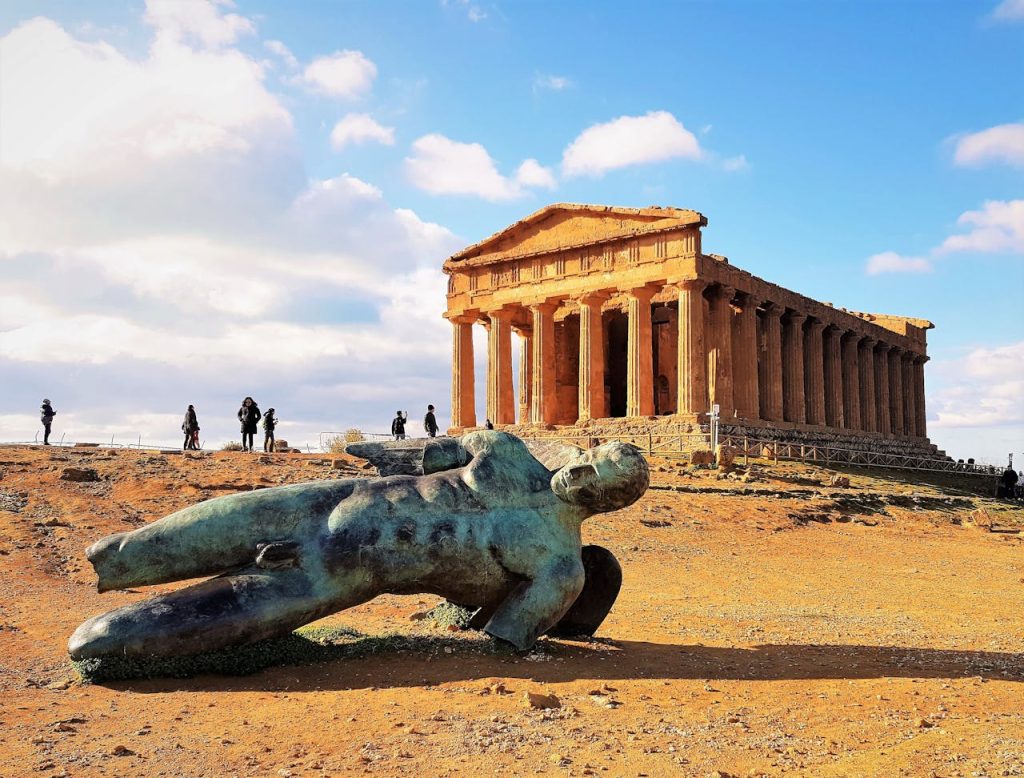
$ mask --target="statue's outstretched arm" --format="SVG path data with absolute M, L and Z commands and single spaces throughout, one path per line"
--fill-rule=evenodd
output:
M 535 577 L 519 584 L 500 605 L 491 617 L 484 629 L 488 634 L 511 643 L 520 650 L 527 650 L 532 647 L 538 637 L 557 623 L 573 604 L 583 589 L 585 581 L 585 571 L 582 563 L 578 557 L 562 556 L 543 567 Z

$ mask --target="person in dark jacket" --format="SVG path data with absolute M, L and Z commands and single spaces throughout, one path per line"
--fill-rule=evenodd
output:
M 242 441 L 242 445 L 243 451 L 253 451 L 253 441 L 257 428 L 258 423 L 262 415 L 255 402 L 251 397 L 245 397 L 237 415 L 241 425 Z
M 265 433 L 264 442 L 264 452 L 273 452 L 275 443 L 274 431 L 275 431 L 278 421 L 276 417 L 274 408 L 269 408 L 267 412 L 263 415 L 262 425 Z
M 44 445 L 50 445 L 49 440 L 53 418 L 57 412 L 52 408 L 50 399 L 43 399 L 41 407 L 41 419 L 44 429 Z
M 491 420 L 489 418 L 485 420 L 485 425 L 484 425 L 486 430 L 493 430 L 494 426 Z
M 1019 478 L 1016 472 L 1009 465 L 1000 478 L 1000 483 L 997 489 L 997 497 L 1002 497 L 1008 499 L 1013 499 L 1015 495 L 1015 487 Z
M 435 437 L 438 431 L 438 427 L 434 413 L 434 405 L 428 405 L 427 413 L 424 418 L 424 428 L 428 436 L 432 438 Z
M 407 418 L 407 415 L 403 415 L 403 411 L 397 410 L 395 419 L 392 420 L 391 431 L 395 440 L 404 440 L 406 437 L 405 426 Z
M 185 437 L 184 438 L 183 450 L 195 450 L 198 448 L 196 442 L 197 433 L 200 429 L 198 424 L 197 417 L 194 406 L 190 404 L 185 413 L 182 428 Z

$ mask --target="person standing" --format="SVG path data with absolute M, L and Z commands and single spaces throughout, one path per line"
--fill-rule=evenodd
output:
M 194 406 L 190 404 L 185 413 L 182 428 L 185 437 L 184 438 L 183 450 L 197 450 L 196 440 L 199 427 Z
M 424 418 L 424 428 L 429 438 L 437 437 L 438 427 L 434 413 L 434 405 L 428 405 L 427 413 Z
M 44 445 L 50 445 L 49 440 L 53 418 L 57 413 L 52 407 L 50 399 L 43 399 L 41 407 L 41 419 L 44 429 Z
M 265 452 L 274 452 L 275 438 L 274 432 L 276 428 L 278 421 L 276 417 L 274 408 L 269 408 L 267 412 L 263 415 L 263 419 L 262 424 L 265 434 L 263 447 Z
M 239 421 L 241 425 L 242 441 L 242 451 L 253 451 L 253 442 L 254 436 L 257 430 L 257 425 L 262 415 L 256 404 L 252 398 L 247 396 L 243 401 L 237 415 Z
M 395 419 L 392 420 L 391 431 L 395 440 L 404 440 L 406 437 L 405 426 L 407 418 L 407 415 L 403 415 L 403 411 L 397 410 Z

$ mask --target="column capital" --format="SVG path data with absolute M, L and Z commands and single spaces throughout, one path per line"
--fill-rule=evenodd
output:
M 659 290 L 657 286 L 653 285 L 643 285 L 645 286 L 636 287 L 623 290 L 627 295 L 636 299 L 642 302 L 649 302 Z
M 581 306 L 601 305 L 609 299 L 612 295 L 611 291 L 599 290 L 601 291 L 586 292 L 573 299 Z
M 553 313 L 559 306 L 559 302 L 554 300 L 547 300 L 539 303 L 533 303 L 527 306 L 532 311 L 547 313 Z
M 487 317 L 492 320 L 510 320 L 515 315 L 516 311 L 514 308 L 508 307 L 504 307 L 484 312 Z
M 735 287 L 722 284 L 718 284 L 716 294 L 719 298 L 723 298 L 727 301 L 731 300 L 735 295 L 736 291 Z
M 701 292 L 708 286 L 708 282 L 701 278 L 687 278 L 679 280 L 670 281 L 668 285 L 677 287 L 684 290 Z
M 765 308 L 765 315 L 774 318 L 781 318 L 785 311 L 785 308 L 779 304 L 774 302 L 768 301 Z
M 793 325 L 798 326 L 802 325 L 804 321 L 808 318 L 808 316 L 798 311 L 792 311 L 789 316 L 789 320 Z
M 878 340 L 869 336 L 864 338 L 860 341 L 860 345 L 866 350 L 872 350 L 878 342 Z
M 742 306 L 745 309 L 750 308 L 756 310 L 763 300 L 756 295 L 750 292 L 745 292 L 741 290 L 740 293 L 743 297 Z
M 913 360 L 914 364 L 919 364 L 923 365 L 930 360 L 930 357 L 925 355 L 914 355 Z
M 892 347 L 888 344 L 883 341 L 879 341 L 876 347 L 876 351 L 883 354 L 889 351 Z
M 827 325 L 826 323 L 821 320 L 813 317 L 810 321 L 809 328 L 811 331 L 818 332 L 823 332 Z
M 454 324 L 476 324 L 480 319 L 480 313 L 475 311 L 471 312 L 464 312 L 459 314 L 449 315 L 445 316 Z

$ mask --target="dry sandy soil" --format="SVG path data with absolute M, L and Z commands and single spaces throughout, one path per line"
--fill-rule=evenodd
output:
M 368 657 L 269 669 L 248 676 L 81 683 L 65 656 L 66 639 L 78 623 L 90 616 L 152 592 L 97 593 L 83 550 L 88 543 L 209 497 L 253 488 L 337 476 L 329 460 L 305 455 L 249 455 L 225 452 L 193 458 L 142 452 L 4 447 L 0 451 L 0 772 L 4 775 L 252 775 L 289 776 L 355 773 L 426 775 L 611 775 L 999 776 L 1024 774 L 1024 535 L 975 527 L 971 513 L 980 507 L 1004 530 L 1024 527 L 1024 512 L 963 491 L 992 487 L 977 479 L 939 485 L 883 474 L 851 471 L 850 488 L 827 487 L 829 471 L 802 465 L 761 465 L 755 482 L 716 480 L 713 473 L 686 474 L 674 463 L 654 461 L 654 487 L 635 507 L 586 522 L 583 538 L 614 550 L 626 576 L 620 599 L 594 642 L 544 640 L 527 656 L 494 649 L 489 639 L 410 618 L 436 603 L 432 597 L 385 597 L 325 621 L 371 634 L 399 633 L 421 637 L 419 651 L 387 650 Z M 87 484 L 58 479 L 65 466 L 94 467 L 101 479 Z M 525 702 L 526 692 L 555 695 L 561 707 L 539 710 Z

